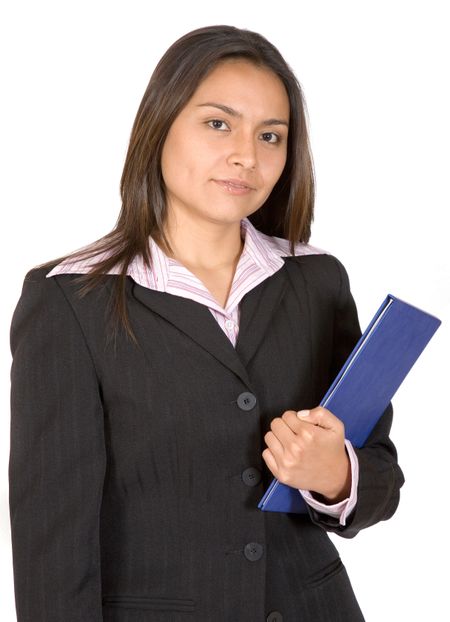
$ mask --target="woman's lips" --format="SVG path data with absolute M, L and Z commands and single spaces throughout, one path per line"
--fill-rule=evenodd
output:
M 250 193 L 254 188 L 241 181 L 232 179 L 223 180 L 217 179 L 212 180 L 217 184 L 225 189 L 229 193 L 235 195 L 242 195 Z

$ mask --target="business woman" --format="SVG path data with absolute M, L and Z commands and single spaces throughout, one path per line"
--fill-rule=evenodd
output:
M 336 258 L 308 244 L 314 199 L 314 180 L 301 87 L 279 52 L 262 35 L 228 26 L 213 26 L 190 32 L 170 46 L 154 71 L 135 119 L 121 183 L 122 209 L 113 231 L 83 249 L 29 270 L 12 321 L 10 504 L 17 616 L 18 622 L 241 622 L 355 622 L 364 620 L 343 565 L 327 531 L 349 538 L 395 512 L 403 479 L 389 435 L 393 409 L 387 408 L 363 449 L 356 449 L 346 440 L 344 426 L 330 411 L 316 406 L 361 334 L 346 271 Z M 308 514 L 262 512 L 256 507 L 273 476 L 298 490 L 307 502 Z

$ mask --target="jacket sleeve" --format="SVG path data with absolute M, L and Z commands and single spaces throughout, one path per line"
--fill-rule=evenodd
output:
M 389 404 L 367 440 L 363 448 L 355 450 L 359 465 L 359 477 L 357 491 L 357 502 L 353 511 L 347 519 L 345 527 L 339 524 L 339 520 L 318 512 L 310 507 L 308 509 L 312 521 L 327 530 L 348 538 L 354 537 L 360 530 L 392 516 L 397 508 L 400 496 L 400 489 L 404 482 L 404 476 L 397 462 L 397 452 L 389 436 L 393 415 L 392 405 Z M 347 274 L 341 263 L 333 257 L 338 267 L 340 284 L 335 316 L 333 356 L 330 372 L 330 382 L 334 379 L 361 335 L 356 307 L 351 293 Z
M 21 295 L 12 317 L 10 338 L 13 359 L 11 369 L 11 441 L 9 466 L 10 510 L 17 622 L 98 622 L 102 621 L 99 528 L 99 517 L 105 466 L 105 453 L 101 396 L 95 368 L 78 321 L 57 280 L 53 277 L 45 278 L 46 269 L 35 269 L 26 274 Z

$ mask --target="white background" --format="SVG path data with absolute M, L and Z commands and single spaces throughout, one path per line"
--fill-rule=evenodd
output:
M 443 324 L 394 398 L 395 420 L 392 433 L 407 480 L 397 514 L 390 521 L 374 526 L 348 542 L 333 536 L 346 564 L 367 622 L 388 622 L 450 619 L 447 592 L 448 576 L 436 565 L 447 564 L 449 549 L 446 522 L 449 510 L 449 411 L 446 390 L 449 381 L 450 273 L 447 254 L 449 195 L 449 24 L 445 1 L 276 1 L 209 3 L 80 0 L 76 2 L 16 0 L 4 5 L 0 19 L 0 56 L 2 65 L 1 136 L 3 302 L 1 306 L 1 444 L 0 521 L 1 621 L 15 621 L 11 563 L 7 477 L 9 422 L 9 323 L 27 271 L 36 264 L 81 247 L 111 230 L 119 212 L 119 180 L 134 116 L 155 63 L 173 41 L 195 27 L 223 23 L 259 31 L 277 46 L 298 75 L 306 96 L 317 179 L 316 218 L 311 242 L 339 257 L 348 269 L 363 328 L 388 292 L 439 316 Z

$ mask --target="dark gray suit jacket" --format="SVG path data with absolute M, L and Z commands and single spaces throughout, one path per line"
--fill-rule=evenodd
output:
M 259 511 L 256 506 L 272 477 L 261 456 L 271 420 L 289 409 L 316 407 L 361 333 L 345 270 L 335 258 L 325 255 L 286 258 L 284 267 L 249 292 L 242 300 L 240 330 L 235 349 L 205 306 L 191 300 L 142 287 L 128 277 L 126 293 L 131 324 L 140 343 L 138 348 L 121 331 L 116 347 L 106 341 L 108 298 L 116 275 L 106 276 L 105 284 L 79 300 L 73 274 L 45 278 L 48 268 L 29 271 L 12 322 L 10 501 L 16 600 L 19 622 L 279 622 L 357 622 L 363 619 L 345 570 L 327 531 L 351 538 L 363 528 L 390 517 L 396 509 L 403 478 L 389 434 L 393 410 L 388 407 L 364 449 L 357 450 L 360 467 L 357 507 L 344 528 L 334 519 L 310 510 L 310 516 Z

